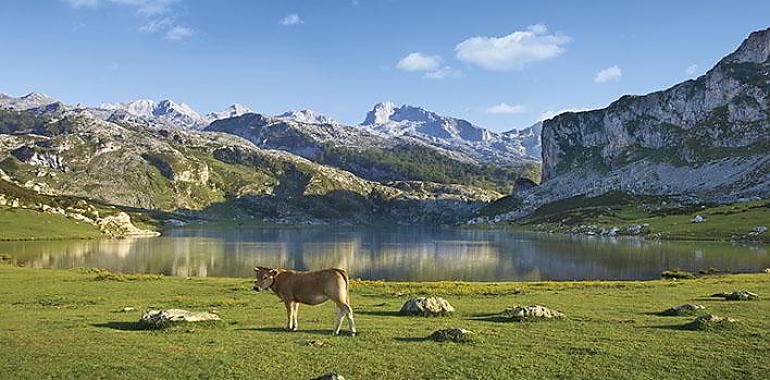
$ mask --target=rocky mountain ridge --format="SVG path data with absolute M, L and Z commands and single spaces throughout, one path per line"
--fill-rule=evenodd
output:
M 735 51 L 724 58 L 702 76 L 676 85 L 668 89 L 640 96 L 624 96 L 603 109 L 564 113 L 543 122 L 542 185 L 522 194 L 529 208 L 555 200 L 578 195 L 598 195 L 613 191 L 626 191 L 634 194 L 679 195 L 703 201 L 730 202 L 770 197 L 770 28 L 752 33 Z

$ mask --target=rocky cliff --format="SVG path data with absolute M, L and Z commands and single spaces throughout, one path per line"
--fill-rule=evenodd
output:
M 701 77 L 678 84 L 666 90 L 640 96 L 624 96 L 604 109 L 582 112 L 561 114 L 543 123 L 542 142 L 542 187 L 531 192 L 529 199 L 538 198 L 538 203 L 579 194 L 600 194 L 612 190 L 651 194 L 686 194 L 709 200 L 731 201 L 743 198 L 770 196 L 770 60 L 770 29 L 753 32 L 738 48 Z

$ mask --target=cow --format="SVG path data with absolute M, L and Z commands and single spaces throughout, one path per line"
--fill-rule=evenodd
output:
M 256 273 L 256 279 L 254 283 L 254 290 L 258 292 L 268 289 L 272 290 L 285 304 L 288 319 L 287 330 L 296 332 L 298 328 L 298 310 L 299 304 L 316 305 L 332 300 L 337 307 L 334 335 L 338 335 L 346 316 L 351 335 L 355 336 L 356 330 L 352 309 L 349 304 L 348 289 L 349 279 L 345 270 L 334 268 L 308 272 L 271 268 L 258 266 L 254 269 Z

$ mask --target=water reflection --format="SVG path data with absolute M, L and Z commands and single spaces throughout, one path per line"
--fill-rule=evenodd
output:
M 347 269 L 353 278 L 428 281 L 445 280 L 510 281 L 536 280 L 616 279 L 623 280 L 656 278 L 662 270 L 677 268 L 694 271 L 711 267 L 734 271 L 757 271 L 770 265 L 770 257 L 765 246 L 742 246 L 725 243 L 689 242 L 660 242 L 635 239 L 605 239 L 585 237 L 570 237 L 490 231 L 399 229 L 358 229 L 346 227 L 268 228 L 215 229 L 198 226 L 171 230 L 164 237 L 114 240 L 78 241 L 0 242 L 0 253 L 10 254 L 17 263 L 36 268 L 98 267 L 125 273 L 160 273 L 177 276 L 222 276 L 251 277 L 251 268 L 257 265 L 302 269 L 338 267 Z

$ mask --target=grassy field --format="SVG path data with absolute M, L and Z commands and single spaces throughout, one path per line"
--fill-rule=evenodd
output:
M 59 215 L 53 215 L 31 210 L 22 209 L 0 208 L 0 240 L 42 240 L 65 239 L 75 239 L 98 238 L 104 236 L 96 227 L 90 224 L 75 221 Z
M 72 378 L 287 379 L 309 379 L 334 370 L 349 379 L 687 379 L 768 379 L 770 372 L 770 274 L 734 275 L 679 281 L 526 283 L 398 283 L 353 281 L 351 302 L 356 312 L 360 336 L 330 336 L 332 306 L 300 307 L 300 332 L 283 332 L 284 308 L 273 294 L 251 292 L 249 280 L 241 279 L 168 278 L 114 275 L 92 270 L 39 270 L 0 264 L 0 378 L 15 379 Z M 207 325 L 182 325 L 163 330 L 140 330 L 137 322 L 143 309 L 175 307 L 220 313 L 224 322 Z M 701 303 L 709 313 L 737 318 L 740 324 L 733 330 L 706 332 L 680 329 L 693 317 L 661 317 L 654 313 L 681 303 Z M 437 294 L 445 297 L 459 310 L 454 316 L 434 318 L 402 317 L 396 313 L 410 294 Z M 543 304 L 566 313 L 568 320 L 542 322 L 504 322 L 498 315 L 506 306 Z M 477 333 L 475 344 L 439 343 L 423 339 L 436 329 L 457 326 Z M 707 296 L 715 292 L 749 289 L 761 295 L 760 301 L 733 302 Z M 136 311 L 120 312 L 123 307 L 136 307 Z
M 752 233 L 753 228 L 759 226 L 770 227 L 770 200 L 765 200 L 724 205 L 705 204 L 697 205 L 684 205 L 663 197 L 643 196 L 634 196 L 622 193 L 609 193 L 598 197 L 590 198 L 581 196 L 557 201 L 543 206 L 513 228 L 542 231 L 567 232 L 581 231 L 580 226 L 591 225 L 606 229 L 617 227 L 621 228 L 620 234 L 625 233 L 624 227 L 636 224 L 648 224 L 641 234 L 657 238 L 677 240 L 715 240 L 728 241 L 737 240 L 744 241 L 748 240 L 763 243 L 770 243 L 770 231 L 759 234 Z M 701 223 L 693 223 L 692 220 L 697 214 L 707 219 Z

